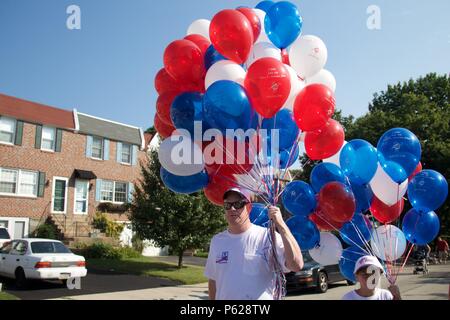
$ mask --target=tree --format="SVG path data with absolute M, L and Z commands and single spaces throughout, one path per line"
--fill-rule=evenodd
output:
M 152 127 L 150 127 L 144 132 L 147 133 L 154 135 L 157 133 L 156 129 L 153 125 Z
M 209 202 L 201 192 L 191 195 L 184 195 L 176 194 L 165 187 L 160 177 L 160 170 L 161 166 L 159 162 L 157 152 L 152 152 L 146 164 L 141 164 L 142 179 L 140 183 L 136 184 L 134 198 L 130 206 L 130 219 L 138 237 L 142 239 L 152 239 L 156 245 L 162 247 L 169 245 L 178 255 L 178 268 L 182 267 L 183 254 L 186 249 L 203 248 L 208 244 L 212 236 L 219 231 L 223 230 L 226 224 L 222 208 L 216 206 Z

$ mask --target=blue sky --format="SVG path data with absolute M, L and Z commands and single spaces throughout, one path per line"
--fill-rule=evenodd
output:
M 194 0 L 190 1 L 172 0 L 157 1 L 151 0 L 33 0 L 0 0 L 0 92 L 26 99 L 68 109 L 76 108 L 82 112 L 146 128 L 152 125 L 157 95 L 153 87 L 153 80 L 156 73 L 162 66 L 162 55 L 165 48 L 171 41 L 183 37 L 191 21 L 201 18 L 211 19 L 220 9 L 233 8 L 242 5 L 254 7 L 259 1 L 238 0 Z M 367 111 L 368 104 L 375 92 L 385 89 L 387 84 L 434 72 L 442 74 L 450 72 L 450 0 L 421 1 L 391 0 L 295 0 L 304 19 L 303 34 L 313 34 L 322 38 L 327 45 L 329 53 L 327 67 L 337 78 L 337 105 L 345 114 L 362 115 Z M 81 7 L 82 30 L 67 30 L 66 25 L 66 8 L 73 3 Z M 368 5 L 378 5 L 381 10 L 381 30 L 370 30 L 365 26 L 369 16 L 366 12 Z

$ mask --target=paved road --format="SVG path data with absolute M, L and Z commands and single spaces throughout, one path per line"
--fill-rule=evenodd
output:
M 152 277 L 146 277 L 108 272 L 102 271 L 88 270 L 88 275 L 81 280 L 81 290 L 70 290 L 58 281 L 41 281 L 31 282 L 26 289 L 22 290 L 16 288 L 13 281 L 4 278 L 0 278 L 0 282 L 3 282 L 3 290 L 24 300 L 31 300 L 52 299 L 67 296 L 72 296 L 98 294 L 111 292 L 115 292 L 120 296 L 121 292 L 125 291 L 173 286 L 179 285 L 181 283 L 164 279 Z
M 412 269 L 408 268 L 399 276 L 398 283 L 402 292 L 403 299 L 408 300 L 433 300 L 438 299 L 447 301 L 450 282 L 450 264 L 444 265 L 430 266 L 430 273 L 425 276 L 412 274 Z M 128 291 L 116 293 L 114 292 L 103 294 L 99 294 L 69 297 L 70 299 L 89 300 L 162 300 L 203 300 L 207 299 L 207 283 L 197 285 L 181 286 Z M 327 293 L 323 294 L 318 294 L 311 290 L 304 290 L 300 292 L 290 294 L 285 298 L 288 300 L 340 300 L 343 295 L 357 286 L 348 286 L 343 282 L 331 286 Z M 385 280 L 382 287 L 387 287 Z

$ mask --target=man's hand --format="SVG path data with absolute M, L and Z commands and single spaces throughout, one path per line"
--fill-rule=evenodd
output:
M 401 297 L 399 287 L 396 285 L 390 285 L 388 289 L 392 294 L 394 298 L 394 300 L 401 300 Z
M 279 208 L 274 206 L 270 206 L 269 209 L 268 213 L 269 215 L 269 219 L 273 221 L 277 227 L 278 226 L 284 225 L 284 221 L 280 210 Z

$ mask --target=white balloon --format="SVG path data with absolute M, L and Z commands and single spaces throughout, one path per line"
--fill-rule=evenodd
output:
M 259 42 L 254 45 L 250 54 L 249 57 L 246 62 L 247 68 L 251 66 L 254 62 L 262 58 L 269 57 L 274 58 L 280 61 L 282 60 L 281 51 L 281 50 L 271 43 L 267 42 Z
M 334 93 L 336 90 L 336 80 L 333 74 L 329 71 L 325 69 L 323 69 L 319 71 L 319 72 L 312 76 L 307 78 L 306 81 L 307 85 L 314 84 L 321 84 L 325 85 L 331 89 Z
M 246 74 L 245 70 L 238 64 L 232 61 L 226 60 L 222 60 L 217 62 L 209 68 L 205 78 L 205 85 L 206 89 L 214 83 L 214 82 L 222 80 L 228 80 L 236 82 L 243 85 Z
M 161 144 L 158 152 L 159 160 L 163 168 L 175 175 L 182 176 L 188 176 L 196 174 L 200 172 L 204 169 L 204 163 L 202 151 L 198 145 L 193 142 L 189 136 L 177 134 L 175 134 L 170 137 L 166 138 Z
M 300 92 L 306 86 L 305 82 L 300 79 L 299 78 L 297 74 L 293 68 L 287 65 L 285 65 L 286 69 L 289 71 L 291 83 L 291 89 L 290 94 L 288 99 L 285 103 L 283 107 L 288 109 L 293 112 L 293 108 L 295 100 L 297 96 Z
M 408 185 L 408 178 L 400 184 L 398 184 L 390 178 L 386 172 L 383 169 L 379 163 L 375 175 L 370 182 L 370 185 L 375 196 L 384 203 L 390 206 L 395 204 L 406 194 Z
M 187 34 L 187 35 L 196 34 L 198 34 L 210 40 L 209 31 L 210 25 L 210 21 L 206 19 L 199 19 L 195 21 L 188 27 Z
M 320 232 L 320 244 L 316 248 L 309 250 L 310 255 L 315 261 L 324 266 L 330 265 L 334 265 L 338 264 L 340 259 L 342 255 L 343 250 L 342 245 L 339 239 L 334 235 L 330 233 L 326 232 Z
M 393 225 L 382 225 L 372 232 L 371 247 L 374 254 L 381 259 L 385 261 L 394 261 L 398 259 L 402 256 L 406 249 L 406 239 L 404 233 L 400 229 Z
M 253 9 L 256 14 L 259 18 L 261 23 L 261 31 L 259 36 L 256 42 L 254 43 L 265 42 L 271 42 L 266 33 L 265 28 L 265 20 L 266 12 L 262 11 L 264 10 L 257 9 Z
M 344 143 L 340 150 L 334 155 L 329 158 L 323 159 L 323 162 L 326 163 L 332 163 L 340 167 L 340 155 L 344 147 L 348 142 L 346 141 L 344 141 Z
M 289 56 L 291 65 L 300 77 L 304 79 L 313 76 L 323 68 L 327 61 L 328 54 L 327 49 L 323 41 L 318 37 L 310 35 L 306 35 L 298 38 L 292 45 L 289 52 Z

